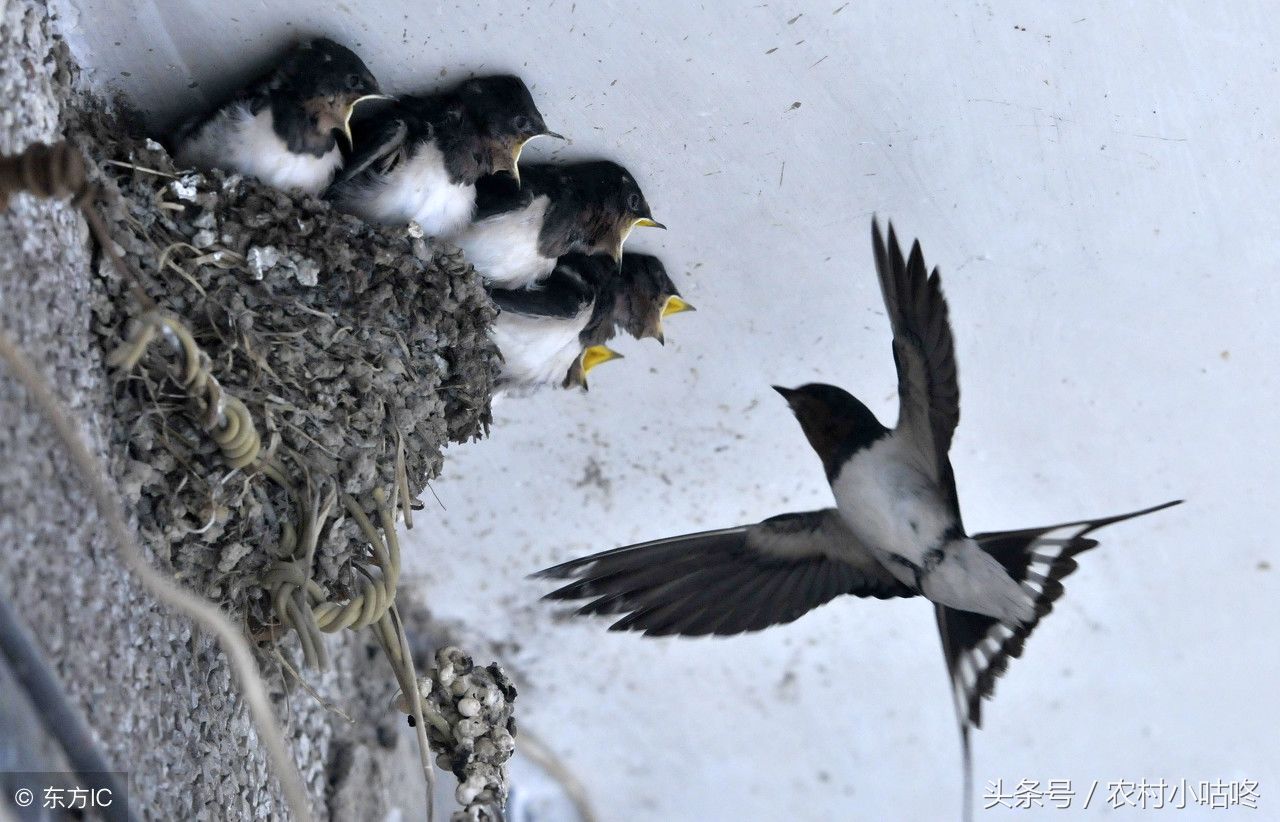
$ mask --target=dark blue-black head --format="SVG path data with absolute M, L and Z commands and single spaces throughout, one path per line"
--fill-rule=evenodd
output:
M 488 163 L 493 172 L 507 171 L 519 182 L 518 160 L 524 145 L 534 137 L 547 136 L 563 139 L 561 135 L 549 129 L 535 103 L 529 89 L 521 78 L 511 75 L 501 75 L 469 79 L 456 89 L 455 94 L 468 111 L 476 127 Z
M 623 244 L 634 227 L 666 228 L 653 219 L 651 208 L 633 175 L 620 164 L 605 160 L 574 163 L 562 168 L 561 179 L 572 191 L 581 208 L 581 226 L 585 249 L 588 253 L 602 253 L 611 255 L 617 264 L 621 265 Z
M 660 259 L 652 255 L 637 253 L 627 253 L 623 255 L 618 281 L 616 319 L 630 334 L 638 339 L 649 337 L 664 343 L 662 320 L 675 313 L 697 310 L 682 298 Z
M 344 46 L 328 38 L 316 38 L 295 46 L 276 69 L 269 84 L 278 120 L 283 113 L 299 120 L 293 127 L 303 126 L 315 138 L 329 138 L 336 132 L 344 134 L 350 144 L 350 118 L 355 105 L 366 99 L 382 99 L 377 81 L 359 56 Z
M 787 401 L 812 447 L 822 460 L 828 478 L 832 480 L 849 457 L 887 435 L 889 431 L 861 401 L 842 389 L 828 384 L 811 383 L 792 389 L 772 386 Z

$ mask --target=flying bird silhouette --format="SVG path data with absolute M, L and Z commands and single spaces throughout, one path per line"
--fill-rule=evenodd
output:
M 895 428 L 886 428 L 864 404 L 840 388 L 821 384 L 775 389 L 786 399 L 811 445 L 821 459 L 837 505 L 833 508 L 776 516 L 759 523 L 657 540 L 576 559 L 540 572 L 537 576 L 573 580 L 544 598 L 589 601 L 575 610 L 578 615 L 621 615 L 610 629 L 641 631 L 650 636 L 730 635 L 787 623 L 841 595 L 881 598 L 922 596 L 933 603 L 958 717 L 964 762 L 966 817 L 972 810 L 970 731 L 981 726 L 983 701 L 1063 591 L 1063 580 L 1077 568 L 1077 556 L 1099 544 L 1090 535 L 1099 528 L 1176 505 L 1180 500 L 1119 515 L 1018 530 L 966 534 L 948 453 L 959 418 L 959 392 L 952 334 L 938 271 L 928 274 L 918 240 L 905 259 L 891 225 L 886 243 L 873 219 L 872 238 L 876 269 L 893 335 L 892 348 L 899 382 L 899 417 Z

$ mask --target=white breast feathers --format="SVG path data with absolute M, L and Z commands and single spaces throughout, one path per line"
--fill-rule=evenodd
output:
M 246 104 L 240 103 L 225 107 L 180 147 L 177 154 L 179 164 L 204 169 L 217 168 L 254 177 L 275 188 L 300 190 L 312 194 L 319 194 L 327 187 L 342 163 L 341 153 L 336 145 L 324 155 L 298 154 L 289 151 L 287 144 L 274 132 L 270 107 L 265 107 L 255 115 L 250 112 Z
M 487 217 L 473 223 L 453 239 L 489 284 L 506 288 L 519 288 L 528 286 L 551 272 L 556 260 L 542 256 L 538 248 L 538 241 L 549 200 L 546 196 L 538 196 L 524 208 Z
M 341 208 L 369 221 L 387 224 L 403 224 L 414 220 L 428 236 L 450 238 L 469 225 L 475 207 L 475 186 L 454 184 L 450 181 L 443 154 L 433 142 L 418 144 L 410 158 L 384 176 L 371 176 L 367 182 L 354 186 L 342 195 Z

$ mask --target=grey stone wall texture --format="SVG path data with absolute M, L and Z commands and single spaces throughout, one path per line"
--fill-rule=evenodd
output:
M 83 711 L 108 759 L 128 775 L 132 803 L 143 818 L 169 820 L 284 818 L 282 801 L 223 653 L 183 618 L 158 606 L 123 568 L 69 460 L 12 375 L 0 371 L 0 594 L 28 624 L 73 702 Z M 107 278 L 80 215 L 69 205 L 19 194 L 0 215 L 0 324 L 38 366 L 79 421 L 84 436 L 121 486 L 153 563 L 215 593 L 228 593 L 198 571 L 221 567 L 217 553 L 200 559 L 200 543 L 185 533 L 181 552 L 166 542 L 156 520 L 164 503 L 139 491 L 135 453 L 120 441 L 120 390 L 105 366 L 102 306 Z M 392 675 L 367 633 L 343 632 L 325 637 L 333 662 L 327 672 L 304 672 L 309 684 L 352 717 L 350 723 L 300 688 L 266 657 L 260 659 L 279 716 L 319 818 L 377 819 L 407 795 L 421 795 L 420 771 L 413 775 L 418 753 L 407 746 L 388 707 L 394 690 Z M 77 74 L 44 4 L 38 0 L 4 0 L 0 5 L 0 152 L 17 153 L 34 141 L 58 141 L 69 123 L 83 124 L 69 112 Z M 439 471 L 444 441 L 477 436 L 487 417 L 487 377 L 466 386 L 467 402 L 459 403 L 446 375 L 425 387 L 436 422 L 426 430 L 415 465 L 427 474 Z M 493 357 L 484 349 L 483 315 L 467 328 L 441 328 L 441 336 L 451 334 L 452 354 L 479 369 Z M 350 572 L 331 552 L 322 577 L 339 593 Z M 24 710 L 0 673 L 0 715 Z M 0 723 L 0 732 L 30 733 L 30 723 Z M 285 643 L 297 666 L 296 643 Z

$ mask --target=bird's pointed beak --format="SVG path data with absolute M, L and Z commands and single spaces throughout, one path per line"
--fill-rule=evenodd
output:
M 342 121 L 341 130 L 347 141 L 348 146 L 353 146 L 353 138 L 351 126 L 351 120 L 356 106 L 363 102 L 374 100 L 388 100 L 393 99 L 391 96 L 382 94 L 367 94 L 358 97 L 349 102 L 346 108 Z
M 519 188 L 521 182 L 519 167 L 519 162 L 524 146 L 538 134 L 520 141 L 516 142 L 511 153 L 509 170 Z
M 776 385 L 771 387 L 784 398 L 789 404 L 792 397 L 795 393 L 795 390 Z
M 584 376 L 599 365 L 612 360 L 623 358 L 623 355 L 603 345 L 593 345 L 584 350 L 582 357 L 582 368 Z
M 657 340 L 660 344 L 665 346 L 665 337 L 662 325 L 663 319 L 673 314 L 689 311 L 695 311 L 696 309 L 677 295 L 669 295 L 665 300 L 659 313 L 644 335 Z
M 535 134 L 517 142 L 513 148 L 510 161 L 511 165 L 509 170 L 519 187 L 520 184 L 519 160 L 521 156 L 523 149 L 528 142 L 539 137 L 550 137 L 562 140 L 566 139 L 559 133 L 546 130 L 539 134 Z
M 657 222 L 649 217 L 641 217 L 634 220 L 623 230 L 616 248 L 613 253 L 614 258 L 620 269 L 622 258 L 622 249 L 631 232 L 637 227 L 654 227 L 666 230 L 666 226 Z
M 645 328 L 635 335 L 637 339 L 654 339 L 661 345 L 665 346 L 665 335 L 662 326 L 661 316 L 654 316 L 651 322 Z
M 664 318 L 677 313 L 697 310 L 693 305 L 687 302 L 677 295 L 672 295 L 667 298 L 661 311 L 661 316 Z
M 624 356 L 603 345 L 595 345 L 584 349 L 577 362 L 570 372 L 565 382 L 565 387 L 574 386 L 580 387 L 584 391 L 589 391 L 587 374 L 598 365 L 614 359 L 619 359 Z

